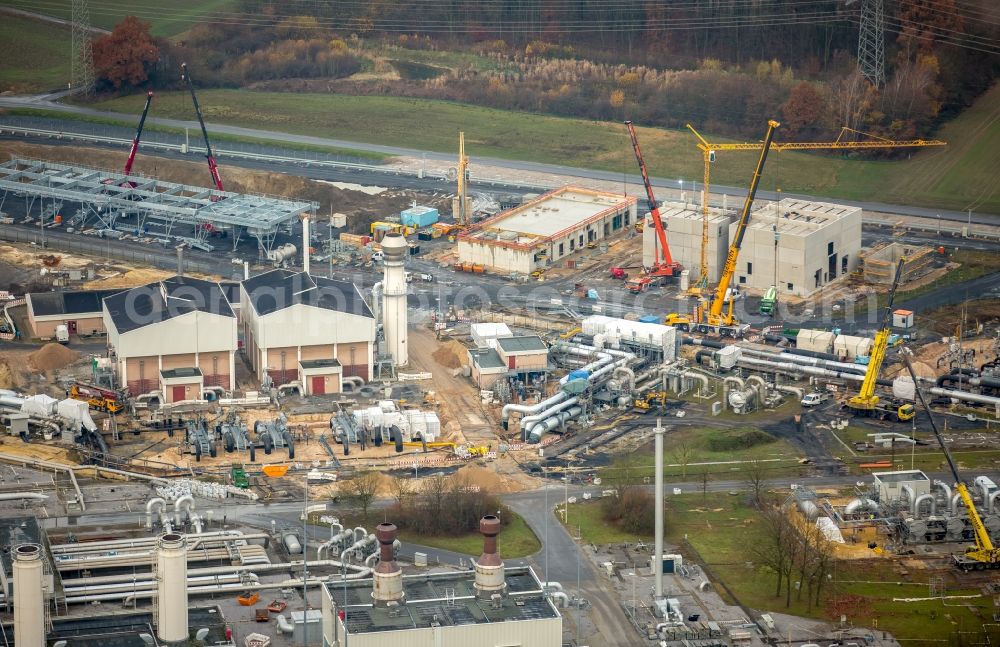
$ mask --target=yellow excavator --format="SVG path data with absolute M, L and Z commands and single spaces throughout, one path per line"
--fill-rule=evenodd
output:
M 667 391 L 657 391 L 653 390 L 645 393 L 634 400 L 633 405 L 634 410 L 641 413 L 647 413 L 655 406 L 663 407 L 666 403 L 668 395 Z
M 1000 569 L 1000 548 L 995 547 L 975 507 L 974 502 L 940 433 L 934 417 L 921 392 L 910 358 L 908 348 L 902 354 L 903 361 L 915 385 L 915 393 L 930 422 L 935 437 L 946 458 L 955 482 L 955 487 L 964 505 L 973 530 L 975 545 L 967 547 L 963 555 L 953 555 L 956 566 L 963 570 L 977 570 Z
M 733 314 L 733 304 L 736 299 L 726 299 L 750 216 L 751 210 L 775 129 L 781 125 L 776 121 L 770 120 L 750 186 L 728 253 L 722 273 L 711 302 L 707 309 L 705 302 L 701 298 L 693 314 L 669 314 L 665 319 L 665 323 L 685 331 L 694 330 L 704 333 L 711 333 L 723 336 L 740 337 L 747 331 L 749 325 L 740 323 Z M 728 300 L 727 312 L 723 312 L 723 308 Z
M 912 404 L 892 399 L 883 399 L 875 392 L 878 379 L 891 335 L 892 306 L 905 263 L 906 258 L 899 258 L 893 282 L 888 295 L 887 303 L 880 322 L 880 327 L 875 336 L 869 356 L 869 362 L 858 394 L 848 400 L 846 405 L 859 414 L 879 416 L 883 418 L 903 422 L 912 420 L 916 414 Z

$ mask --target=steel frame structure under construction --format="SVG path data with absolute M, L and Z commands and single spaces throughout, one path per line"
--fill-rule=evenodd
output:
M 0 211 L 9 197 L 23 197 L 25 201 L 25 222 L 34 222 L 33 208 L 38 207 L 39 227 L 68 226 L 80 231 L 106 234 L 110 231 L 121 231 L 127 218 L 127 229 L 136 233 L 136 238 L 167 244 L 172 241 L 208 251 L 214 248 L 206 241 L 214 231 L 229 231 L 234 250 L 244 234 L 256 239 L 262 256 L 271 251 L 276 234 L 283 228 L 290 234 L 296 219 L 314 216 L 318 208 L 318 203 L 220 191 L 201 187 L 167 182 L 148 177 L 40 160 L 14 158 L 0 165 Z M 62 206 L 61 202 L 81 205 L 75 214 L 57 221 L 54 216 Z

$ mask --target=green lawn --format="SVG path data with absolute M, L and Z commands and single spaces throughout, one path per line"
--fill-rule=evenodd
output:
M 65 88 L 70 79 L 70 30 L 65 27 L 18 16 L 2 14 L 0 22 L 0 91 L 31 92 Z
M 91 23 L 94 27 L 110 30 L 129 14 L 151 23 L 151 33 L 156 36 L 171 37 L 187 30 L 199 20 L 214 12 L 228 11 L 236 7 L 235 0 L 175 0 L 165 3 L 154 0 L 132 0 L 127 3 L 101 2 L 89 4 Z M 66 19 L 71 19 L 72 0 L 50 0 L 41 4 L 34 0 L 0 0 L 0 4 L 24 10 Z
M 208 121 L 351 140 L 359 142 L 450 152 L 457 148 L 457 131 L 466 131 L 468 154 L 634 173 L 635 164 L 623 125 L 500 110 L 449 102 L 398 97 L 297 94 L 293 100 L 281 93 L 254 93 L 251 99 L 243 90 L 205 90 L 200 96 Z M 941 138 L 955 140 L 945 149 L 915 150 L 910 161 L 884 162 L 848 160 L 836 155 L 787 152 L 770 156 L 761 187 L 842 198 L 929 205 L 961 209 L 969 205 L 970 196 L 982 194 L 977 209 L 1000 214 L 1000 198 L 976 168 L 996 172 L 995 144 L 1000 143 L 1000 120 L 990 121 L 990 102 L 1000 103 L 1000 89 L 995 89 L 942 131 Z M 639 127 L 639 135 L 650 170 L 659 177 L 701 178 L 702 158 L 689 132 Z M 746 186 L 754 160 L 753 154 L 721 153 L 712 167 L 714 184 Z M 190 118 L 188 100 L 183 93 L 158 94 L 158 114 L 179 118 Z M 133 96 L 101 102 L 96 107 L 131 113 L 139 111 L 143 97 Z M 911 179 L 915 173 L 923 179 L 918 183 Z
M 653 534 L 636 534 L 627 532 L 609 524 L 602 518 L 600 501 L 589 501 L 581 503 L 570 504 L 568 521 L 562 514 L 563 505 L 557 506 L 556 515 L 572 536 L 579 539 L 585 543 L 600 545 L 624 543 L 634 543 L 640 541 L 653 541 Z
M 753 464 L 739 461 L 761 461 L 758 465 L 770 476 L 793 476 L 801 467 L 797 461 L 802 457 L 788 442 L 775 440 L 752 427 L 716 428 L 689 427 L 667 430 L 665 437 L 665 459 L 664 474 L 667 478 L 697 481 L 707 471 L 710 479 L 738 479 L 749 469 L 758 469 Z M 651 439 L 649 444 L 637 451 L 616 457 L 611 465 L 600 470 L 601 477 L 611 484 L 621 479 L 648 480 L 653 478 L 655 461 Z M 741 445 L 738 440 L 750 437 L 755 438 L 751 446 Z M 684 447 L 688 453 L 685 467 Z M 701 466 L 697 463 L 717 463 Z
M 540 551 L 542 546 L 540 541 L 520 516 L 513 512 L 507 512 L 511 515 L 510 522 L 503 528 L 499 538 L 499 545 L 502 557 L 511 559 L 527 557 Z M 483 537 L 478 531 L 456 536 L 434 536 L 417 534 L 401 528 L 398 535 L 400 541 L 446 550 L 473 556 L 482 555 Z M 370 511 L 367 519 L 359 514 L 344 515 L 339 521 L 346 527 L 360 526 L 372 528 L 385 519 L 376 511 Z M 309 520 L 317 525 L 323 525 L 318 520 L 320 515 L 316 514 Z

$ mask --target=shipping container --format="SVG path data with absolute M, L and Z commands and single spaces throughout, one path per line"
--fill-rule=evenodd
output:
M 809 329 L 800 329 L 795 337 L 796 347 L 803 350 L 826 353 L 831 353 L 835 337 L 834 333 L 828 331 Z
M 843 361 L 853 361 L 858 357 L 865 357 L 870 355 L 870 349 L 872 342 L 871 338 L 846 335 L 838 335 L 835 340 L 833 347 L 835 355 Z
M 333 213 L 330 218 L 330 225 L 334 228 L 339 228 L 346 227 L 347 223 L 347 218 L 346 214 L 340 213 Z
M 412 227 L 425 227 L 433 224 L 437 222 L 439 218 L 439 211 L 435 208 L 424 206 L 414 206 L 400 212 L 400 222 L 404 225 Z

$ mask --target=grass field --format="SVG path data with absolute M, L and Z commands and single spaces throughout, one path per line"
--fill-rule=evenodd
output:
M 609 524 L 602 518 L 600 501 L 592 501 L 582 503 L 570 504 L 568 520 L 563 516 L 561 504 L 557 508 L 557 516 L 572 536 L 579 539 L 585 543 L 600 545 L 623 543 L 634 543 L 640 541 L 653 541 L 653 534 L 636 534 L 627 532 Z
M 196 22 L 212 12 L 226 11 L 235 7 L 235 0 L 172 0 L 167 3 L 150 0 L 132 0 L 126 4 L 105 0 L 92 0 L 89 4 L 91 23 L 94 27 L 110 30 L 127 15 L 134 15 L 151 24 L 151 33 L 156 36 L 170 37 L 186 31 Z M 72 0 L 49 0 L 41 5 L 36 0 L 0 0 L 0 4 L 28 11 L 44 14 L 63 19 L 71 19 Z
M 794 475 L 801 467 L 797 462 L 801 455 L 788 443 L 772 439 L 751 427 L 738 427 L 733 429 L 717 428 L 682 428 L 667 431 L 665 439 L 666 450 L 664 474 L 667 478 L 697 481 L 707 470 L 710 480 L 727 479 L 740 479 L 750 467 L 756 469 L 752 463 L 724 463 L 728 461 L 765 461 L 759 464 L 769 477 Z M 616 457 L 611 465 L 600 470 L 601 477 L 611 484 L 622 478 L 635 479 L 652 478 L 654 474 L 654 458 L 651 441 L 649 445 L 637 451 Z M 752 438 L 750 446 L 738 443 L 743 438 Z M 716 462 L 721 464 L 697 465 Z
M 68 28 L 18 16 L 3 15 L 0 21 L 0 91 L 29 92 L 65 88 L 70 78 L 70 32 Z
M 633 173 L 635 164 L 624 127 L 619 124 L 504 111 L 448 102 L 394 97 L 299 94 L 292 100 L 280 93 L 249 93 L 239 90 L 212 90 L 200 94 L 208 121 L 379 144 L 448 152 L 455 150 L 458 130 L 465 130 L 469 154 Z M 949 148 L 917 150 L 910 160 L 891 162 L 855 161 L 832 155 L 787 152 L 770 156 L 761 187 L 835 197 L 965 209 L 975 199 L 977 209 L 1000 214 L 1000 200 L 995 183 L 987 180 L 1000 164 L 993 152 L 1000 141 L 1000 123 L 997 119 L 1000 85 L 942 131 L 941 138 L 953 140 Z M 702 161 L 693 136 L 687 132 L 639 127 L 639 135 L 650 171 L 660 177 L 701 178 Z M 713 183 L 743 186 L 748 182 L 754 154 L 720 153 L 713 167 Z M 178 118 L 190 116 L 186 97 L 180 93 L 158 95 L 160 114 Z M 100 102 L 97 107 L 136 114 L 141 107 L 142 97 L 134 96 Z

